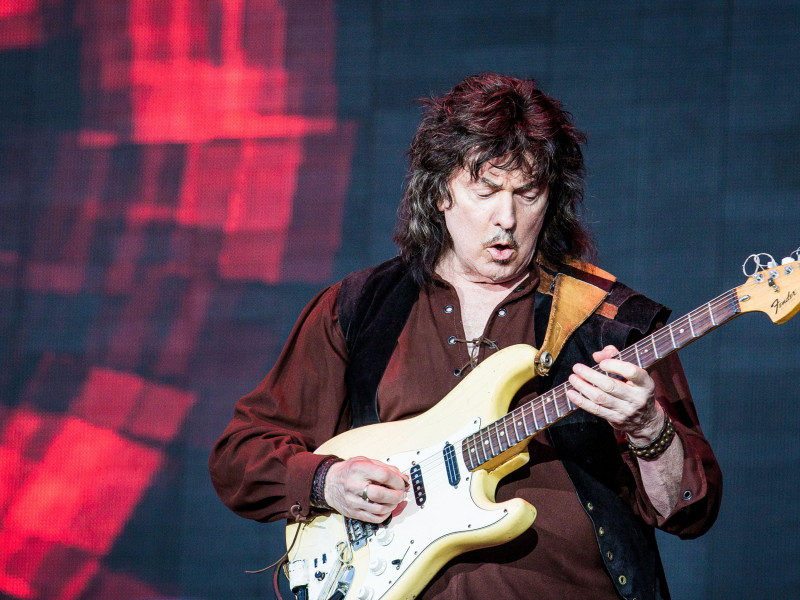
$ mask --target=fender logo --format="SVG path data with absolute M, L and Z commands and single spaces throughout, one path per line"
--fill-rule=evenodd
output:
M 797 295 L 797 291 L 793 290 L 790 290 L 787 295 L 785 299 L 782 300 L 776 299 L 772 302 L 771 307 L 775 309 L 775 313 L 778 314 L 783 307 L 793 298 Z

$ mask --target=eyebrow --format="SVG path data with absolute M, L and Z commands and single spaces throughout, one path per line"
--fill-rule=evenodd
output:
M 536 181 L 530 181 L 519 187 L 514 189 L 514 193 L 522 193 L 530 191 L 537 187 Z M 490 180 L 485 177 L 480 177 L 479 182 L 495 190 L 501 189 L 502 185 L 497 183 Z

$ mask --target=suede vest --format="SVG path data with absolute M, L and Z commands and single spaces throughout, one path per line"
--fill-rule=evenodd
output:
M 619 596 L 627 600 L 666 600 L 670 598 L 652 527 L 643 523 L 620 497 L 615 477 L 623 465 L 613 429 L 607 422 L 581 410 L 577 410 L 545 430 L 574 486 L 584 511 L 592 522 L 601 556 Z M 338 302 L 338 318 L 348 344 L 349 359 L 346 380 L 354 427 L 379 422 L 377 407 L 377 389 L 420 290 L 407 268 L 398 257 L 372 268 L 351 274 L 342 281 Z M 609 344 L 622 348 L 641 339 L 655 324 L 665 322 L 669 310 L 617 282 L 601 281 L 595 276 L 562 264 L 556 272 L 540 266 L 549 275 L 556 277 L 562 272 L 607 288 L 609 292 L 602 309 L 590 316 L 566 343 L 547 377 L 541 382 L 543 391 L 565 382 L 575 362 L 593 364 L 591 353 Z M 553 296 L 540 290 L 535 293 L 535 339 L 538 346 L 544 339 Z

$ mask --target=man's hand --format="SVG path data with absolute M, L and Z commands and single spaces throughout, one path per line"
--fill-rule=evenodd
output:
M 341 515 L 367 522 L 380 523 L 387 519 L 405 498 L 405 492 L 408 485 L 408 477 L 400 472 L 398 468 L 364 457 L 355 457 L 333 464 L 326 475 L 324 493 L 326 502 Z
M 634 445 L 648 445 L 660 432 L 664 421 L 663 410 L 654 400 L 654 381 L 645 370 L 631 363 L 611 358 L 620 352 L 613 346 L 607 346 L 602 350 L 594 353 L 593 357 L 601 370 L 620 378 L 613 378 L 582 364 L 575 364 L 569 381 L 575 389 L 566 391 L 570 401 L 575 405 L 607 421 L 616 429 L 626 433 Z

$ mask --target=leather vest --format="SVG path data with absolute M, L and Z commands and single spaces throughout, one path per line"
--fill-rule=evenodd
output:
M 546 429 L 552 444 L 574 486 L 583 508 L 593 525 L 598 546 L 608 573 L 620 597 L 629 600 L 666 600 L 670 598 L 653 528 L 643 523 L 621 498 L 616 477 L 622 468 L 622 460 L 613 429 L 607 422 L 580 409 Z M 338 317 L 348 344 L 349 362 L 346 380 L 354 427 L 379 422 L 377 407 L 377 388 L 421 288 L 400 259 L 396 258 L 372 268 L 351 274 L 342 281 L 338 302 Z M 543 391 L 565 382 L 575 362 L 592 363 L 591 354 L 610 343 L 621 349 L 641 339 L 653 326 L 666 321 L 670 311 L 618 282 L 608 282 L 609 292 L 604 305 L 613 309 L 592 314 L 566 343 L 548 375 L 541 383 Z M 538 346 L 544 339 L 553 296 L 540 290 L 535 293 L 535 339 Z M 557 270 L 594 283 L 596 277 L 563 264 Z M 539 266 L 555 278 L 559 274 Z

